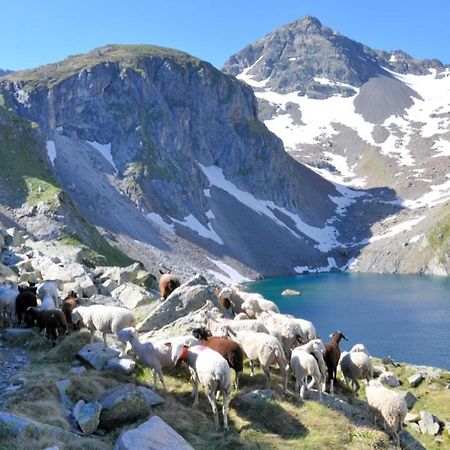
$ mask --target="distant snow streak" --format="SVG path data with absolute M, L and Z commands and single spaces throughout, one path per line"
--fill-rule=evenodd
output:
M 230 266 L 223 262 L 219 260 L 215 260 L 211 258 L 207 258 L 222 271 L 220 272 L 215 271 L 208 268 L 208 272 L 214 276 L 218 280 L 222 282 L 227 285 L 234 283 L 239 283 L 237 284 L 248 282 L 252 280 L 242 275 L 236 270 Z
M 118 171 L 111 153 L 111 143 L 105 144 L 101 144 L 96 141 L 86 141 L 86 142 L 98 151 L 109 163 L 114 169 L 117 174 L 119 172 Z
M 195 232 L 200 236 L 214 241 L 222 245 L 224 244 L 222 240 L 218 234 L 214 230 L 208 221 L 208 227 L 206 227 L 195 217 L 191 213 L 182 220 L 178 220 L 171 217 L 172 221 L 188 228 Z M 210 219 L 212 213 L 208 211 Z
M 47 154 L 50 161 L 53 166 L 54 166 L 54 162 L 57 156 L 57 153 L 55 143 L 53 140 L 49 140 L 48 142 L 47 140 Z
M 231 195 L 244 205 L 258 213 L 264 215 L 269 218 L 281 227 L 286 229 L 299 239 L 303 237 L 290 228 L 274 214 L 274 210 L 277 210 L 290 218 L 295 224 L 297 230 L 317 242 L 316 248 L 323 252 L 327 252 L 339 244 L 336 239 L 337 233 L 335 228 L 328 225 L 323 228 L 314 227 L 305 223 L 296 215 L 284 208 L 277 206 L 274 202 L 270 201 L 257 199 L 253 194 L 241 190 L 228 180 L 226 180 L 220 167 L 214 165 L 206 167 L 199 163 L 197 163 L 209 181 L 210 185 L 218 187 Z
M 147 214 L 146 217 L 148 219 L 155 223 L 164 229 L 172 234 L 175 234 L 175 228 L 173 224 L 174 223 L 169 223 L 165 221 L 164 220 L 161 216 L 156 213 L 152 212 Z

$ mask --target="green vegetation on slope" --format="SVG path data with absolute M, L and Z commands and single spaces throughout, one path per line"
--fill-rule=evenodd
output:
M 450 259 L 450 215 L 446 206 L 443 211 L 445 215 L 443 217 L 438 223 L 435 227 L 434 226 L 428 235 L 428 242 L 430 246 L 435 252 L 439 262 L 443 264 L 447 263 Z
M 26 202 L 31 205 L 35 205 L 41 201 L 58 204 L 57 196 L 62 191 L 52 178 L 42 156 L 42 148 L 44 144 L 39 138 L 34 124 L 1 107 L 0 108 L 0 159 L 1 163 L 0 182 L 0 200 L 12 207 L 17 207 Z

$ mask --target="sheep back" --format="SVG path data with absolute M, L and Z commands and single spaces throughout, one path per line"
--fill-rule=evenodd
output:
M 181 285 L 181 283 L 179 279 L 174 275 L 170 273 L 166 273 L 161 275 L 159 282 L 159 286 L 161 297 L 165 300 L 175 289 Z

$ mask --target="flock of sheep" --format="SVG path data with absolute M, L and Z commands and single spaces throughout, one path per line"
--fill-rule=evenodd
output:
M 231 370 L 235 372 L 234 388 L 239 389 L 239 379 L 242 373 L 244 356 L 249 358 L 252 377 L 255 362 L 259 363 L 265 375 L 267 389 L 271 387 L 270 365 L 278 364 L 280 370 L 283 392 L 287 392 L 289 367 L 295 376 L 295 391 L 298 399 L 304 399 L 306 390 L 316 388 L 321 402 L 322 393 L 328 386 L 330 394 L 334 394 L 338 365 L 346 381 L 356 393 L 359 389 L 359 380 L 366 379 L 368 383 L 366 390 L 367 402 L 376 415 L 382 418 L 384 426 L 397 438 L 407 411 L 406 403 L 402 395 L 388 389 L 377 380 L 373 380 L 373 368 L 369 354 L 362 344 L 355 345 L 350 352 L 341 352 L 339 346 L 340 341 L 347 338 L 339 331 L 332 333 L 330 342 L 324 344 L 317 336 L 314 325 L 309 321 L 281 314 L 276 304 L 258 294 L 243 292 L 236 285 L 216 291 L 215 295 L 221 307 L 231 312 L 233 319 L 225 318 L 211 310 L 201 312 L 196 323 L 200 325 L 189 335 L 156 339 L 150 333 L 139 335 L 135 328 L 135 319 L 132 312 L 126 308 L 101 305 L 79 306 L 76 294 L 71 291 L 61 304 L 58 294 L 61 285 L 57 280 L 19 288 L 0 285 L 0 303 L 2 319 L 12 322 L 16 317 L 19 326 L 24 319 L 28 326 L 37 325 L 41 331 L 46 330 L 47 337 L 55 341 L 60 330 L 68 334 L 70 327 L 77 328 L 84 325 L 91 333 L 91 344 L 96 330 L 103 334 L 103 342 L 106 349 L 106 334 L 114 334 L 123 345 L 121 354 L 130 353 L 139 358 L 142 364 L 152 369 L 155 390 L 158 378 L 167 392 L 162 369 L 184 361 L 189 368 L 193 385 L 194 406 L 198 404 L 198 384 L 202 385 L 213 410 L 216 430 L 219 426 L 217 399 L 220 392 L 223 399 L 223 426 L 228 430 L 228 406 L 232 387 Z M 179 280 L 172 274 L 162 274 L 160 281 L 161 298 L 166 299 L 174 289 L 180 286 Z

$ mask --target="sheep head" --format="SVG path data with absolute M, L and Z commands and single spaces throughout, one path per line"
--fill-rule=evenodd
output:
M 172 351 L 171 356 L 172 360 L 175 365 L 179 362 L 177 361 L 182 361 L 186 359 L 188 355 L 189 350 L 189 346 L 185 344 L 181 343 L 176 346 L 172 346 Z
M 138 335 L 136 329 L 133 327 L 126 327 L 128 328 L 124 328 L 118 332 L 117 336 L 120 341 L 123 342 L 131 341 L 134 337 L 138 339 Z

